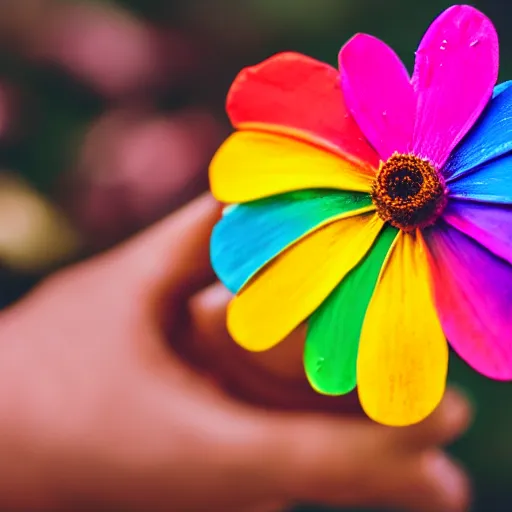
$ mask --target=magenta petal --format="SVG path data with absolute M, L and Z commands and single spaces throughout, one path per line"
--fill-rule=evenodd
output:
M 399 58 L 384 42 L 365 34 L 357 34 L 342 49 L 339 56 L 342 88 L 346 104 L 365 136 L 379 154 L 382 160 L 386 160 L 396 151 L 406 153 L 410 153 L 416 107 L 414 94 L 408 72 Z
M 506 205 L 489 203 L 485 203 L 454 199 L 450 199 L 448 205 L 443 214 L 443 219 L 451 225 L 472 238 L 481 244 L 489 250 L 512 264 L 512 205 Z
M 413 79 L 413 85 L 417 95 L 417 111 L 413 150 L 419 156 L 430 159 L 439 169 L 444 165 L 450 153 L 476 121 L 491 97 L 497 80 L 499 57 L 498 38 L 492 22 L 477 10 L 469 6 L 455 6 L 450 8 L 434 21 L 424 37 L 417 52 L 416 63 Z
M 487 377 L 499 380 L 512 380 L 512 265 L 493 254 L 479 244 L 456 229 L 441 221 L 433 228 L 426 230 L 425 236 L 430 252 L 430 262 L 436 303 L 443 329 L 452 347 L 470 366 Z

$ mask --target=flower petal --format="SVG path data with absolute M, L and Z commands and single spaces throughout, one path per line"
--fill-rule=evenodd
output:
M 499 53 L 497 33 L 492 23 L 485 15 L 472 7 L 456 5 L 448 9 L 436 19 L 427 32 L 418 49 L 413 80 L 413 85 L 417 94 L 418 104 L 413 150 L 419 156 L 430 159 L 438 168 L 442 168 L 452 150 L 473 125 L 480 115 L 491 97 L 498 75 Z
M 448 192 L 450 198 L 468 199 L 474 201 L 487 202 L 505 204 L 512 204 L 512 155 L 508 155 L 485 164 L 476 170 L 461 176 L 457 179 L 449 183 Z
M 341 74 L 342 88 L 347 105 L 362 131 L 385 162 L 394 152 L 408 153 L 411 149 L 416 103 L 408 72 L 399 58 L 384 42 L 365 34 L 358 34 L 342 48 L 339 58 Z
M 439 403 L 444 393 L 448 362 L 448 347 L 440 325 L 430 292 L 426 249 L 420 234 L 415 236 L 401 232 L 377 286 L 367 312 L 362 331 L 357 364 L 357 376 L 360 401 L 367 415 L 379 423 L 394 426 L 405 426 L 419 422 L 429 415 Z
M 228 95 L 227 110 L 233 124 L 237 129 L 244 129 L 253 124 L 262 124 L 295 130 L 314 136 L 328 144 L 335 146 L 344 153 L 365 162 L 378 165 L 376 154 L 363 137 L 357 125 L 349 115 L 344 103 L 339 81 L 339 73 L 335 68 L 306 56 L 295 53 L 280 53 L 258 65 L 244 69 L 235 80 Z
M 273 347 L 289 334 L 312 313 L 316 310 L 348 272 L 362 259 L 373 243 L 383 225 L 382 221 L 373 213 L 342 220 L 329 224 L 303 239 L 279 256 L 265 268 L 233 299 L 228 308 L 228 330 L 236 341 L 245 348 L 252 351 L 262 351 Z
M 210 166 L 210 181 L 212 193 L 219 201 L 227 203 L 241 203 L 296 190 L 316 188 L 329 188 L 367 192 L 371 189 L 372 177 L 361 172 L 358 167 L 335 154 L 305 142 L 272 133 L 242 131 L 232 135 L 218 151 Z
M 443 172 L 449 182 L 471 171 L 477 167 L 507 153 L 512 150 L 512 89 L 508 85 L 493 99 L 477 123 L 450 157 Z
M 258 271 L 276 256 L 299 239 L 323 225 L 343 217 L 353 216 L 373 208 L 370 195 L 362 193 L 322 190 L 309 190 L 290 193 L 236 206 L 225 213 L 222 219 L 214 228 L 211 240 L 211 258 L 213 267 L 218 277 L 229 290 L 235 293 Z
M 497 85 L 494 89 L 493 94 L 493 99 L 500 95 L 501 93 L 506 91 L 511 85 L 512 87 L 512 79 L 511 81 L 507 81 Z
M 505 380 L 512 379 L 512 266 L 490 252 L 473 240 L 447 224 L 442 222 L 426 232 L 426 240 L 431 254 L 430 263 L 434 286 L 437 307 L 445 334 L 456 352 L 474 369 L 490 378 Z
M 343 280 L 314 314 L 310 318 L 306 340 L 304 358 L 305 368 L 308 379 L 314 389 L 321 393 L 332 395 L 339 395 L 348 393 L 356 387 L 356 365 L 359 342 L 364 317 L 383 264 L 393 242 L 396 238 L 398 230 L 387 225 L 379 235 L 374 245 L 363 260 Z
M 443 214 L 443 219 L 452 226 L 474 239 L 493 253 L 512 264 L 512 205 L 497 205 L 467 201 L 451 200 Z

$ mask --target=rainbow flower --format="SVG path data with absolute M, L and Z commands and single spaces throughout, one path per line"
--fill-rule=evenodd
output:
M 498 73 L 498 37 L 491 21 L 470 6 L 453 6 L 435 20 L 420 43 L 412 79 L 395 53 L 382 41 L 359 33 L 342 48 L 339 58 L 340 72 L 325 64 L 296 53 L 281 53 L 254 67 L 243 70 L 232 85 L 226 108 L 237 131 L 223 144 L 211 164 L 210 177 L 214 197 L 228 205 L 211 238 L 212 263 L 221 281 L 236 294 L 229 306 L 227 320 L 230 333 L 240 345 L 251 351 L 265 351 L 278 343 L 305 321 L 308 325 L 304 362 L 309 382 L 319 392 L 338 396 L 357 388 L 363 409 L 375 421 L 394 426 L 414 424 L 433 412 L 445 390 L 448 361 L 448 339 L 455 352 L 477 371 L 496 380 L 512 379 L 512 88 L 508 82 L 494 89 Z

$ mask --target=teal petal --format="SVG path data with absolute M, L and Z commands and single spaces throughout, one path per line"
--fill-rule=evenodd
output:
M 309 381 L 314 389 L 321 393 L 331 395 L 341 395 L 351 392 L 356 386 L 356 369 L 360 335 L 365 315 L 385 259 L 398 233 L 394 227 L 386 225 L 381 232 L 373 247 L 359 265 L 353 269 L 331 294 L 317 311 L 310 318 L 305 348 L 304 358 L 305 370 Z
M 321 226 L 340 217 L 373 206 L 369 194 L 362 193 L 327 190 L 308 190 L 289 193 L 235 206 L 226 211 L 222 219 L 214 229 L 211 240 L 211 259 L 214 270 L 219 278 L 229 290 L 235 293 L 263 267 L 284 250 L 299 239 Z

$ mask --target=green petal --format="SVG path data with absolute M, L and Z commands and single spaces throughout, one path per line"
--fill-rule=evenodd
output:
M 310 318 L 305 348 L 304 359 L 305 368 L 308 379 L 314 389 L 321 393 L 331 395 L 340 395 L 348 393 L 356 387 L 356 375 L 357 357 L 360 335 L 365 315 L 385 259 L 398 232 L 394 227 L 386 225 L 379 235 L 373 247 L 359 265 L 352 270 Z

